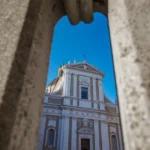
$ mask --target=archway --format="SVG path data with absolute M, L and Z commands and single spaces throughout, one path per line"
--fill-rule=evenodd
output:
M 69 64 L 76 64 L 83 62 L 83 58 L 78 57 L 82 57 L 82 53 L 86 53 L 88 57 L 87 61 L 90 65 L 90 62 L 94 64 L 93 68 L 97 67 L 103 72 L 104 70 L 105 77 L 102 79 L 106 80 L 103 82 L 104 86 L 106 82 L 109 83 L 113 80 L 114 81 L 112 72 L 109 70 L 113 70 L 112 63 L 110 43 L 108 27 L 108 22 L 105 16 L 99 13 L 95 14 L 94 22 L 89 25 L 87 25 L 81 22 L 76 26 L 71 26 L 66 16 L 61 18 L 55 27 L 55 29 L 52 50 L 51 59 L 49 71 L 48 76 L 49 74 L 47 85 L 48 86 L 46 89 L 43 113 L 41 124 L 41 126 L 47 126 L 47 120 L 52 120 L 49 118 L 55 114 L 46 114 L 53 109 L 50 104 L 55 105 L 54 101 L 55 102 L 59 105 L 58 99 L 55 100 L 48 95 L 57 93 L 57 89 L 59 92 L 59 100 L 63 104 L 63 99 L 62 90 L 63 87 L 57 88 L 57 85 L 54 83 L 60 83 L 61 75 L 57 75 L 58 67 L 60 71 L 63 62 L 64 60 L 64 65 L 67 65 L 69 59 L 70 60 Z M 78 101 L 78 95 L 74 92 L 70 93 L 71 97 L 74 93 L 74 100 L 69 100 L 67 105 L 77 105 L 79 107 L 83 106 L 82 100 Z M 40 132 L 39 146 L 41 150 L 42 143 L 44 143 L 45 133 L 44 127 Z M 92 82 L 95 80 L 91 77 L 90 78 L 92 87 L 88 88 L 91 93 L 88 97 L 93 100 L 93 91 L 95 86 Z M 97 104 L 89 102 L 87 103 L 85 102 L 86 107 L 97 109 Z M 73 88 L 75 84 L 74 85 L 73 80 L 77 85 L 74 89 L 78 88 L 78 83 L 74 79 L 75 75 L 73 71 L 72 75 L 71 86 Z M 59 115 L 57 118 L 52 118 L 58 123 L 65 121 Z M 107 88 L 114 85 L 108 84 L 104 87 L 104 93 L 108 96 L 105 87 L 112 91 L 112 89 Z M 103 145 L 107 145 L 108 138 L 103 137 L 103 141 L 106 143 Z M 110 127 L 107 127 L 106 123 L 102 128 L 107 131 Z M 98 125 L 97 134 L 100 129 L 100 121 L 98 121 Z M 68 116 L 70 122 L 72 122 L 72 116 Z M 53 93 L 53 87 L 56 87 L 56 91 Z M 97 95 L 94 93 L 94 99 L 97 99 Z M 85 76 L 89 77 L 90 76 L 87 72 Z M 99 137 L 102 135 L 96 134 L 94 135 Z M 109 148 L 103 146 L 103 150 Z M 77 59 L 74 63 L 73 61 L 76 57 Z M 80 79 L 80 74 L 76 76 Z M 113 78 L 109 79 L 109 74 Z M 117 122 L 117 126 L 115 128 L 121 124 Z M 97 143 L 93 146 L 97 145 L 97 149 L 99 147 Z M 55 112 L 59 111 L 57 107 Z M 54 77 L 49 80 L 52 75 Z M 61 133 L 59 129 L 55 129 Z M 69 144 L 70 148 L 73 144 Z M 95 112 L 93 109 L 93 116 Z M 71 129 L 71 123 L 69 123 L 70 127 Z M 57 145 L 59 145 L 59 140 L 58 141 Z M 72 134 L 70 130 L 69 133 Z M 70 134 L 69 140 L 71 138 Z M 120 135 L 117 136 L 121 138 Z M 51 89 L 51 92 L 48 90 Z M 76 130 L 76 127 L 73 129 Z M 55 71 L 55 75 L 53 75 L 54 73 Z M 96 93 L 99 95 L 97 91 Z M 108 100 L 112 100 L 111 98 Z M 64 112 L 62 107 L 62 111 Z M 45 112 L 46 110 L 47 108 L 47 112 Z M 43 149 L 47 147 L 43 147 Z M 49 81 L 54 80 L 51 82 Z M 100 145 L 102 147 L 101 143 Z M 69 72 L 68 75 L 69 77 Z M 102 104 L 101 107 L 102 109 Z M 67 137 L 66 140 L 67 142 Z M 98 137 L 97 140 L 98 142 Z M 59 139 L 59 135 L 58 138 Z
M 2 37 L 5 43 L 1 43 L 3 51 L 7 51 L 2 56 L 1 62 L 3 69 L 1 73 L 2 80 L 1 85 L 1 102 L 0 125 L 1 149 L 20 149 L 24 150 L 29 149 L 34 149 L 37 142 L 35 136 L 37 136 L 38 126 L 40 119 L 39 110 L 41 110 L 42 104 L 42 96 L 44 92 L 44 85 L 46 74 L 49 49 L 50 42 L 44 40 L 48 37 L 51 41 L 54 25 L 61 16 L 65 15 L 65 12 L 62 1 L 54 1 L 28 0 L 17 2 L 19 1 L 14 0 L 13 3 L 6 4 L 6 2 L 2 1 L 3 6 L 1 12 L 4 15 L 0 15 L 4 21 L 1 27 L 3 32 Z M 109 24 L 111 28 L 111 34 L 115 64 L 117 79 L 117 84 L 119 87 L 119 94 L 122 118 L 126 149 L 149 149 L 149 142 L 144 143 L 145 137 L 149 137 L 149 119 L 147 119 L 149 115 L 149 76 L 150 72 L 149 67 L 149 42 L 147 42 L 149 38 L 149 27 L 146 25 L 149 24 L 149 1 L 140 1 L 134 5 L 135 3 L 128 0 L 118 1 L 109 0 Z M 13 13 L 9 13 L 11 9 Z M 135 28 L 137 24 L 139 28 Z M 7 59 L 7 63 L 3 64 Z
M 51 47 L 54 26 L 61 17 L 68 13 L 70 20 L 74 16 L 70 16 L 75 8 L 71 9 L 71 3 L 68 1 L 66 1 L 64 5 L 61 0 L 53 1 L 45 0 L 47 1 L 38 2 L 30 1 L 26 18 L 20 37 L 21 37 L 18 46 L 14 61 L 12 65 L 11 71 L 9 76 L 13 77 L 13 80 L 8 80 L 5 94 L 3 100 L 6 102 L 2 104 L 0 122 L 2 123 L 1 132 L 0 132 L 2 139 L 0 146 L 5 150 L 9 147 L 13 147 L 15 149 L 26 149 L 28 145 L 28 149 L 34 149 L 37 143 L 37 138 L 31 138 L 38 134 L 39 124 L 36 122 L 40 122 L 40 117 L 42 108 L 42 104 L 45 86 L 46 77 L 48 65 L 49 57 L 49 47 Z M 90 5 L 89 9 L 87 4 L 81 3 L 80 9 L 78 10 L 78 14 L 81 10 L 81 12 L 78 17 L 86 22 L 90 22 L 85 20 L 89 18 L 87 15 L 93 15 L 91 10 L 89 14 L 87 10 L 92 8 Z M 93 11 L 98 11 L 107 14 L 107 3 L 97 1 L 93 3 L 94 9 Z M 10 89 L 9 85 L 15 85 L 14 89 Z M 7 127 L 3 128 L 4 123 L 8 125 Z M 12 113 L 8 114 L 7 112 L 9 109 Z M 31 30 L 27 32 L 29 25 Z M 15 137 L 12 141 L 11 137 Z M 27 52 L 24 54 L 23 50 Z M 18 85 L 16 83 L 19 79 Z M 19 132 L 19 136 L 15 136 L 18 134 Z M 10 142 L 10 145 L 6 144 Z M 34 17 L 34 22 L 32 21 Z M 11 100 L 13 96 L 13 101 Z M 36 6 L 36 9 L 33 8 Z M 65 4 L 69 4 L 68 6 Z M 92 21 L 91 16 L 90 19 Z M 84 14 L 84 16 L 81 15 Z M 32 22 L 32 24 L 29 23 Z

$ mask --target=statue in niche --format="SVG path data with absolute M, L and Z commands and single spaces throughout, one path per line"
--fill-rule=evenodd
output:
M 88 119 L 84 118 L 86 119 L 83 119 L 83 126 L 88 126 Z

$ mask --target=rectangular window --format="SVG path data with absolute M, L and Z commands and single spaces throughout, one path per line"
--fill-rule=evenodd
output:
M 88 99 L 88 88 L 86 87 L 81 87 L 81 99 Z

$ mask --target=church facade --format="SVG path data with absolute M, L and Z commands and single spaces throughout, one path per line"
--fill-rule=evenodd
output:
M 108 99 L 104 93 L 102 84 L 104 75 L 102 72 L 91 65 L 85 62 L 78 63 L 74 62 L 76 63 L 70 64 L 70 63 L 59 68 L 58 73 L 58 77 L 51 82 L 46 89 L 44 99 L 44 105 L 40 128 L 38 150 L 123 150 L 123 145 L 122 138 L 120 121 L 118 111 L 118 105 L 113 103 Z

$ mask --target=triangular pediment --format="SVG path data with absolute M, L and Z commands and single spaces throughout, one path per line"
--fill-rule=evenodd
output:
M 83 62 L 85 63 L 81 63 L 69 64 L 65 66 L 68 68 L 78 70 L 87 72 L 92 73 L 99 74 L 103 76 L 104 74 L 102 72 L 91 65 L 87 64 L 89 63 Z

